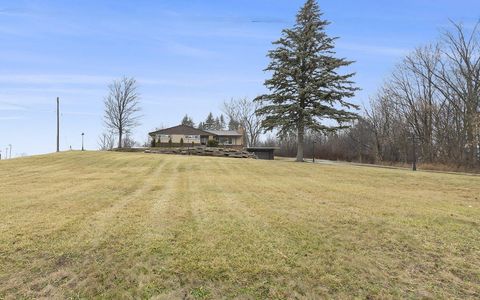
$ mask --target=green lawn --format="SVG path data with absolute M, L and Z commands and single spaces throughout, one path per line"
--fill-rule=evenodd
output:
M 292 298 L 480 298 L 480 177 L 340 165 L 302 164 L 285 161 L 267 161 L 126 153 L 70 152 L 0 162 L 0 298 L 136 298 L 177 299 L 239 298 L 243 299 Z

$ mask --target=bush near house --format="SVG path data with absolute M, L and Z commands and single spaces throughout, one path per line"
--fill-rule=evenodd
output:
M 218 143 L 219 144 L 217 140 L 208 140 L 207 145 L 209 147 L 218 147 Z

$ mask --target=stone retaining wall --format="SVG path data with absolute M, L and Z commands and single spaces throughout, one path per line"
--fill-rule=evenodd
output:
M 200 146 L 195 147 L 173 148 L 151 148 L 144 151 L 145 153 L 160 154 L 169 154 L 186 155 L 209 156 L 220 157 L 243 158 L 249 158 L 256 159 L 256 155 L 245 150 L 241 150 L 229 148 L 219 148 Z

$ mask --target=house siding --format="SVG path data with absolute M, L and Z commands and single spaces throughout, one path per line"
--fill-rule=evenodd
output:
M 184 143 L 186 143 L 191 144 L 192 142 L 195 144 L 200 144 L 201 142 L 201 136 L 199 135 L 181 135 L 175 134 L 171 135 L 157 135 L 156 137 L 156 141 L 157 143 L 168 144 L 171 138 L 172 143 L 179 144 L 180 144 L 182 140 L 182 138 Z
M 168 146 L 181 146 L 183 141 L 183 146 L 198 145 L 206 145 L 208 141 L 215 140 L 219 142 L 219 146 L 224 147 L 241 149 L 244 145 L 243 130 L 242 132 L 232 131 L 224 131 L 220 130 L 214 131 L 206 131 L 183 125 L 173 127 L 164 129 L 149 133 L 152 142 L 155 142 L 155 146 L 159 147 Z

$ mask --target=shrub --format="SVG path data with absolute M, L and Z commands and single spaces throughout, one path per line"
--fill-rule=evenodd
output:
M 150 146 L 152 147 L 152 148 L 156 146 L 156 144 L 155 139 L 152 139 L 151 142 Z
M 180 140 L 180 147 L 183 148 L 184 146 L 184 141 L 182 137 Z
M 173 144 L 172 139 L 170 138 L 168 143 L 170 148 L 172 148 Z
M 209 147 L 217 147 L 218 145 L 218 141 L 216 140 L 208 140 L 207 145 Z

